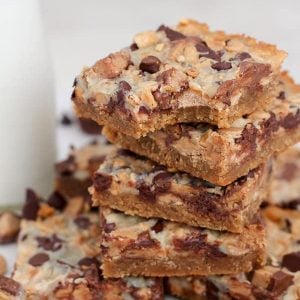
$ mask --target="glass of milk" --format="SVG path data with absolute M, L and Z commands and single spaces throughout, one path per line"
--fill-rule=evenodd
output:
M 49 192 L 53 183 L 53 164 L 55 157 L 55 122 L 54 99 L 52 80 L 52 71 L 45 42 L 38 0 L 0 0 L 0 34 L 1 38 L 0 55 L 0 141 L 0 208 L 23 203 L 26 188 L 31 187 L 43 195 Z

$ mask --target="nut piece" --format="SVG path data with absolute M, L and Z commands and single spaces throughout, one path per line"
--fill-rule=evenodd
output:
M 0 255 L 0 275 L 2 275 L 6 273 L 7 271 L 7 265 L 6 261 L 3 256 Z
M 20 228 L 20 217 L 19 217 L 15 214 L 13 212 L 7 211 L 8 212 L 3 212 L 0 216 L 0 244 L 10 243 L 15 241 L 19 232 Z
M 125 52 L 117 52 L 111 54 L 105 58 L 98 61 L 95 64 L 92 68 L 92 70 L 103 78 L 111 79 L 115 78 L 120 75 L 122 71 L 126 69 L 129 66 L 130 62 L 130 57 L 129 53 Z
M 137 44 L 138 48 L 142 48 L 151 46 L 155 44 L 159 41 L 159 37 L 157 33 L 153 31 L 148 31 L 140 33 L 136 35 L 135 34 L 134 41 Z

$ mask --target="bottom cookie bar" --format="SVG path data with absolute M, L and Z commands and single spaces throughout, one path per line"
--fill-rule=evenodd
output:
M 58 211 L 39 199 L 38 205 L 32 205 L 33 201 L 27 201 L 23 212 L 33 211 L 32 207 L 37 207 L 35 216 L 25 214 L 21 224 L 21 230 L 18 242 L 18 254 L 13 279 L 22 285 L 26 293 L 26 299 L 41 299 L 46 300 L 50 299 L 103 300 L 121 300 L 126 299 L 141 300 L 163 300 L 163 287 L 162 280 L 157 278 L 137 278 L 129 277 L 121 279 L 103 279 L 100 269 L 99 244 L 99 213 L 81 212 L 77 215 L 70 214 L 69 206 L 73 206 L 71 198 L 63 212 Z M 32 203 L 29 210 L 29 203 Z
M 229 274 L 250 271 L 255 267 L 261 266 L 264 262 L 264 226 L 259 222 L 246 226 L 241 234 L 222 232 L 189 226 L 173 222 L 156 219 L 146 219 L 139 217 L 126 215 L 108 208 L 101 208 L 102 236 L 101 246 L 102 252 L 102 268 L 104 277 L 145 276 L 173 276 L 196 275 Z
M 275 206 L 269 206 L 264 211 L 264 216 L 266 224 L 267 238 L 267 265 L 250 273 L 242 273 L 238 275 L 230 276 L 188 277 L 175 277 L 168 279 L 168 288 L 170 293 L 183 299 L 192 300 L 215 299 L 234 300 L 245 299 L 249 300 L 262 299 L 282 300 L 285 299 L 300 299 L 300 246 L 299 242 L 300 238 L 300 211 L 284 210 Z

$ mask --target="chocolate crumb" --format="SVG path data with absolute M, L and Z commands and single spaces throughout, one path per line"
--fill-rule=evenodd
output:
M 116 224 L 114 223 L 106 223 L 103 228 L 103 229 L 105 233 L 109 233 L 115 230 L 116 226 Z
M 52 207 L 60 211 L 64 209 L 67 203 L 66 199 L 65 198 L 62 194 L 57 191 L 54 191 L 49 197 L 47 201 L 47 204 Z
M 135 51 L 139 49 L 137 44 L 136 43 L 132 43 L 130 46 L 130 50 L 133 51 Z
M 72 124 L 73 122 L 71 118 L 66 114 L 63 114 L 60 122 L 61 124 L 67 126 Z
M 183 39 L 187 38 L 186 37 L 185 35 L 168 27 L 164 25 L 161 25 L 158 29 L 157 31 L 161 31 L 165 32 L 166 35 L 169 40 L 172 41 Z
M 53 236 L 47 237 L 37 237 L 36 239 L 38 243 L 38 247 L 42 248 L 47 251 L 51 251 L 53 252 L 57 251 L 62 248 L 62 243 L 65 242 L 61 239 L 55 234 L 51 235 Z
M 79 118 L 79 123 L 81 130 L 85 133 L 93 135 L 101 134 L 102 128 L 99 124 L 94 121 L 90 119 L 83 118 Z
M 49 260 L 49 255 L 45 253 L 39 253 L 35 255 L 29 259 L 28 263 L 33 266 L 36 267 L 41 266 L 46 262 Z
M 41 200 L 33 190 L 29 189 L 27 189 L 26 194 L 26 198 L 25 203 L 22 210 L 22 216 L 24 219 L 31 220 L 36 220 L 40 206 L 40 202 Z
M 161 192 L 161 193 L 165 192 L 169 190 L 171 186 L 171 182 L 172 174 L 167 172 L 161 172 L 159 173 L 153 177 L 153 183 L 155 187 L 155 192 Z
M 82 216 L 77 216 L 79 217 L 75 218 L 74 222 L 79 228 L 83 229 L 87 229 L 91 224 L 90 220 L 86 217 Z
M 281 91 L 277 97 L 277 98 L 281 100 L 285 100 L 286 98 L 285 92 L 283 91 Z
M 95 173 L 93 177 L 93 184 L 97 192 L 101 192 L 105 191 L 109 189 L 112 183 L 112 176 L 103 174 L 101 173 Z
M 158 220 L 155 224 L 156 225 L 154 225 L 150 228 L 156 233 L 162 232 L 164 227 L 164 224 L 162 220 Z
M 222 62 L 218 62 L 211 65 L 211 68 L 218 71 L 227 70 L 232 68 L 232 66 L 230 62 L 226 62 L 224 61 Z

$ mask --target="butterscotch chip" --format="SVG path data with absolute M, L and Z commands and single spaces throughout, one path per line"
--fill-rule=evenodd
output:
M 138 139 L 128 135 L 123 134 L 120 130 L 116 131 L 108 126 L 104 127 L 103 133 L 111 142 L 136 153 L 147 157 L 163 165 L 183 171 L 216 184 L 224 186 L 229 184 L 264 162 L 271 156 L 286 149 L 300 140 L 300 85 L 296 85 L 287 73 L 282 73 L 278 91 L 270 104 L 264 108 L 238 119 L 228 129 L 219 129 L 214 126 L 203 123 L 182 123 L 168 126 L 162 130 L 156 131 Z M 292 169 L 286 171 L 287 175 L 296 171 L 291 160 L 288 166 Z
M 156 30 L 144 32 L 135 36 L 133 45 L 119 52 L 113 53 L 100 60 L 77 76 L 72 98 L 78 116 L 94 120 L 101 125 L 108 125 L 114 130 L 138 138 L 154 131 L 179 122 L 206 122 L 222 128 L 231 126 L 233 121 L 262 107 L 269 103 L 278 82 L 278 73 L 286 54 L 273 46 L 242 35 L 232 35 L 219 31 L 213 32 L 205 25 L 192 20 L 183 20 L 174 29 L 163 25 Z M 146 95 L 153 94 L 156 105 L 150 104 L 140 92 L 143 88 Z M 120 82 L 127 82 L 131 88 L 124 91 L 120 86 Z
M 109 229 L 103 228 L 101 237 L 102 270 L 105 277 L 144 276 L 156 276 L 160 277 L 169 276 L 202 275 L 233 274 L 251 270 L 255 267 L 261 266 L 264 262 L 264 227 L 259 223 L 246 226 L 243 231 L 239 234 L 209 230 L 204 228 L 197 228 L 169 221 L 160 221 L 156 219 L 147 219 L 135 216 L 129 216 L 102 206 L 100 213 L 104 224 L 110 224 Z M 163 222 L 158 227 L 157 222 Z
M 177 172 L 158 165 L 129 151 L 120 150 L 107 156 L 93 177 L 93 186 L 90 190 L 94 205 L 100 205 L 112 207 L 128 214 L 149 217 L 161 218 L 191 225 L 204 227 L 219 230 L 225 230 L 233 232 L 239 232 L 243 231 L 244 226 L 250 223 L 253 217 L 257 212 L 262 201 L 266 197 L 270 168 L 269 164 L 263 165 L 229 185 L 225 187 L 219 186 L 194 177 L 186 173 Z
M 10 243 L 15 241 L 18 235 L 20 228 L 20 217 L 15 214 L 15 213 L 8 211 L 4 212 L 0 215 L 0 242 L 1 244 Z

